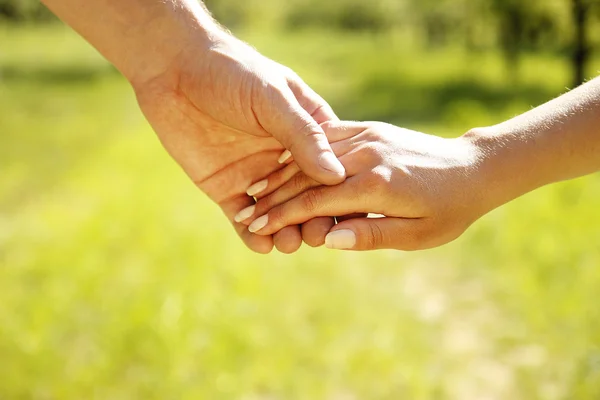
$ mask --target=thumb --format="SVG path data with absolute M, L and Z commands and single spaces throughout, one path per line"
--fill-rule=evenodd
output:
M 384 218 L 358 218 L 343 221 L 334 227 L 326 237 L 326 246 L 331 249 L 348 250 L 360 250 L 395 249 L 408 251 L 422 249 L 424 244 L 423 240 L 425 237 L 425 222 L 421 219 L 410 219 L 386 217 Z
M 277 139 L 282 145 L 292 153 L 295 161 L 303 172 L 310 177 L 322 184 L 333 185 L 341 183 L 346 177 L 345 170 L 333 152 L 323 129 L 315 120 L 300 104 L 291 90 L 288 88 L 278 92 L 272 104 L 274 109 L 269 111 L 261 123 L 267 132 Z

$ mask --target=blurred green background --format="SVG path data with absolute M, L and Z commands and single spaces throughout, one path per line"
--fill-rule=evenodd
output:
M 216 206 L 199 193 L 162 149 L 140 113 L 128 84 L 88 45 L 33 0 L 0 0 L 0 315 L 0 399 L 212 399 L 258 400 L 317 399 L 333 400 L 384 399 L 600 399 L 600 176 L 545 187 L 488 215 L 454 243 L 437 250 L 409 254 L 392 251 L 357 254 L 305 248 L 293 256 L 257 256 L 245 249 Z M 472 127 L 496 123 L 550 99 L 599 71 L 600 9 L 596 1 L 576 0 L 329 0 L 213 0 L 207 3 L 221 21 L 265 54 L 293 68 L 331 103 L 342 118 L 380 120 L 439 135 L 460 135 Z

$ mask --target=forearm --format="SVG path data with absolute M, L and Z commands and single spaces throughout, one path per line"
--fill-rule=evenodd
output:
M 205 8 L 195 0 L 42 0 L 50 10 L 72 27 L 94 46 L 132 82 L 148 80 L 164 72 L 176 56 L 192 41 L 208 48 L 211 42 L 222 33 Z
M 481 149 L 483 178 L 486 182 L 485 189 L 492 198 L 490 208 L 496 207 L 537 188 L 555 182 L 583 176 L 600 170 L 600 77 L 554 100 L 513 119 L 492 127 L 474 130 L 464 136 Z

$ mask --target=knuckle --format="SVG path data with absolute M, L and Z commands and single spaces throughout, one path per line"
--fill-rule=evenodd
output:
M 274 228 L 278 228 L 286 225 L 285 222 L 285 215 L 284 208 L 281 206 L 277 206 L 279 207 L 275 207 L 268 212 L 269 218 L 269 225 L 273 226 Z
M 380 226 L 376 224 L 369 224 L 367 229 L 367 233 L 366 237 L 367 241 L 366 244 L 368 249 L 375 249 L 383 245 L 385 239 L 385 235 Z
M 376 194 L 381 193 L 387 189 L 389 185 L 389 176 L 379 169 L 373 169 L 366 180 L 364 193 L 368 196 Z
M 381 159 L 381 153 L 379 148 L 376 143 L 376 139 L 369 139 L 368 143 L 362 145 L 360 149 L 360 156 L 365 162 L 373 164 L 378 164 Z
M 256 203 L 256 207 L 254 213 L 256 215 L 262 215 L 266 213 L 271 210 L 274 206 L 273 196 L 271 195 L 261 199 Z
M 364 132 L 363 131 L 364 138 L 369 142 L 376 142 L 380 139 L 380 135 L 377 129 L 370 129 Z
M 321 134 L 323 133 L 321 128 L 318 126 L 314 120 L 306 120 L 306 121 L 299 117 L 296 130 L 298 134 L 305 136 L 311 136 Z
M 336 125 L 335 126 L 335 122 L 330 120 L 331 121 L 326 121 L 321 124 L 320 123 L 321 129 L 323 129 L 325 133 L 326 132 L 331 129 L 334 129 Z
M 320 205 L 322 200 L 322 192 L 316 189 L 314 190 L 309 190 L 304 193 L 301 198 L 303 210 L 308 213 L 312 213 L 316 211 Z
M 290 185 L 294 191 L 299 192 L 303 191 L 307 188 L 308 184 L 308 180 L 307 176 L 302 173 L 297 173 L 292 177 L 290 181 Z

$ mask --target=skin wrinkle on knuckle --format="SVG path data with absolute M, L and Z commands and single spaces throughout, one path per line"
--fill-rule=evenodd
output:
M 269 220 L 268 226 L 271 226 L 274 230 L 278 231 L 282 228 L 288 225 L 285 218 L 286 212 L 285 207 L 281 206 L 273 208 L 269 211 L 268 216 L 268 222 Z
M 291 132 L 288 136 L 287 142 L 290 144 L 286 146 L 295 158 L 302 155 L 302 154 L 306 149 L 308 143 L 306 140 L 311 137 L 316 137 L 318 141 L 320 137 L 323 137 L 322 141 L 328 143 L 326 138 L 321 129 L 314 121 L 303 122 L 303 125 L 299 128 L 292 128 Z M 303 121 L 303 119 L 298 115 L 297 121 Z M 320 147 L 324 147 L 322 143 Z M 296 151 L 300 148 L 300 152 Z
M 368 249 L 376 249 L 383 245 L 384 241 L 384 234 L 379 225 L 375 224 L 370 224 L 366 226 L 368 226 L 366 240 L 366 244 Z
M 273 208 L 273 204 L 272 195 L 270 195 L 266 197 L 259 200 L 256 204 L 256 206 L 254 214 L 256 216 L 263 215 Z
M 319 126 L 318 126 L 314 120 L 308 120 L 310 121 L 305 121 L 303 125 L 299 126 L 299 128 L 294 129 L 295 135 L 300 136 L 308 137 L 313 136 L 320 135 L 323 133 Z M 302 120 L 301 116 L 298 116 L 300 121 Z
M 308 110 L 306 111 L 313 117 L 319 113 L 322 112 L 329 114 L 334 110 L 327 104 L 317 104 L 312 110 L 312 111 Z M 308 103 L 310 104 L 310 100 Z M 306 109 L 304 106 L 302 107 Z
M 314 213 L 320 206 L 323 198 L 323 194 L 321 190 L 317 189 L 313 189 L 307 191 L 303 193 L 301 198 L 302 210 L 307 213 L 310 214 Z
M 297 173 L 290 179 L 290 183 L 289 183 L 295 194 L 296 193 L 300 193 L 305 190 L 310 186 L 308 177 L 303 173 Z
M 321 126 L 321 127 L 324 131 L 327 135 L 327 133 L 330 129 L 334 129 L 336 121 L 326 121 L 319 125 Z
M 347 155 L 351 156 L 359 163 L 364 166 L 362 170 L 366 170 L 370 166 L 374 167 L 380 164 L 381 158 L 377 150 L 373 144 L 369 143 L 364 143 L 354 140 L 350 139 L 351 144 L 347 152 Z
M 378 158 L 378 156 L 379 156 L 377 147 L 374 143 L 376 142 L 366 141 L 361 145 L 359 150 L 362 156 L 369 160 L 373 160 Z
M 360 190 L 361 197 L 367 201 L 372 200 L 371 198 L 379 193 L 381 189 L 381 182 L 377 174 L 373 170 L 365 177 L 367 178 L 362 180 L 361 191 Z

